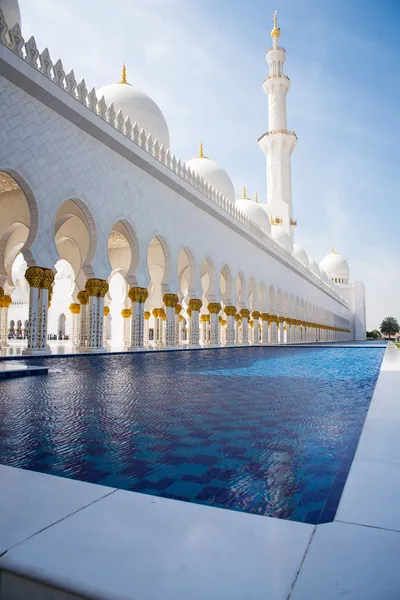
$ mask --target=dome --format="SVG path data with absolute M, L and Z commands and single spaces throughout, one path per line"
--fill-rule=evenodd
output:
M 218 191 L 228 198 L 231 202 L 235 203 L 235 193 L 233 184 L 227 172 L 218 164 L 212 160 L 204 156 L 202 144 L 200 144 L 200 150 L 199 155 L 195 158 L 186 162 L 186 168 L 190 167 L 191 171 L 193 171 L 202 178 L 209 184 L 210 184 Z
M 332 280 L 336 283 L 348 283 L 350 272 L 348 263 L 342 255 L 337 253 L 336 253 L 333 248 L 332 252 L 323 259 L 320 264 L 320 268 L 324 270 Z
M 18 0 L 0 0 L 0 9 L 3 14 L 5 22 L 10 30 L 17 22 L 21 28 L 21 20 L 19 7 Z
M 238 209 L 251 219 L 258 225 L 268 233 L 272 232 L 269 218 L 266 212 L 258 202 L 247 198 L 245 188 L 244 190 L 244 196 L 240 199 L 236 200 L 235 205 Z
M 113 103 L 116 113 L 121 109 L 124 118 L 130 117 L 132 125 L 137 122 L 139 129 L 144 129 L 147 135 L 150 133 L 154 141 L 156 138 L 161 146 L 162 143 L 167 150 L 170 146 L 170 141 L 168 127 L 165 119 L 161 111 L 155 102 L 145 93 L 137 88 L 126 82 L 126 70 L 123 66 L 121 82 L 108 85 L 96 91 L 96 94 L 99 99 L 104 96 L 107 106 Z
M 294 249 L 292 240 L 289 234 L 288 234 L 278 225 L 271 225 L 271 234 L 274 241 L 278 243 L 284 250 L 290 254 L 292 254 Z
M 293 245 L 294 249 L 293 254 L 296 259 L 306 268 L 309 269 L 309 259 L 306 252 L 305 251 L 301 246 L 295 243 Z
M 316 262 L 313 258 L 310 258 L 309 261 L 309 267 L 311 272 L 319 278 L 320 278 L 320 270 L 318 265 Z

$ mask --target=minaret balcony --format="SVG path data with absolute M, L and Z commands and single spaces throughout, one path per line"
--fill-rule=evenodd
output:
M 290 79 L 287 75 L 283 74 L 272 74 L 274 75 L 269 75 L 265 80 L 264 78 L 264 83 L 267 81 L 274 79 L 281 78 L 283 78 L 289 81 L 290 81 Z
M 285 129 L 280 129 L 278 130 L 268 131 L 263 134 L 258 138 L 258 142 L 259 142 L 264 138 L 267 136 L 271 136 L 281 134 L 292 136 L 296 139 L 296 142 L 298 139 L 296 134 L 294 131 L 290 131 Z

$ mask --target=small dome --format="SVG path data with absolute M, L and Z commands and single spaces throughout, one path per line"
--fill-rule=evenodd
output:
M 296 259 L 306 268 L 308 269 L 309 267 L 309 259 L 306 252 L 305 251 L 301 246 L 295 243 L 293 245 L 294 249 L 293 254 Z
M 17 23 L 21 28 L 21 19 L 19 7 L 18 0 L 0 0 L 0 10 L 2 11 L 6 25 L 10 29 Z
M 155 141 L 156 138 L 161 146 L 162 143 L 167 150 L 170 146 L 170 141 L 168 127 L 165 119 L 161 111 L 157 105 L 147 94 L 126 82 L 126 70 L 123 66 L 121 81 L 104 87 L 96 91 L 96 94 L 99 99 L 104 95 L 107 106 L 113 103 L 116 113 L 121 109 L 124 118 L 130 117 L 132 125 L 137 122 L 139 129 L 144 129 L 147 135 L 150 134 Z
M 284 250 L 290 254 L 293 254 L 293 243 L 290 235 L 285 232 L 279 225 L 271 225 L 271 234 L 274 241 L 278 243 Z
M 215 188 L 219 192 L 228 198 L 231 202 L 235 202 L 235 193 L 233 184 L 227 172 L 218 164 L 214 161 L 204 156 L 202 144 L 200 144 L 200 151 L 197 157 L 186 162 L 186 167 L 191 169 L 197 175 Z
M 269 218 L 266 212 L 262 207 L 257 201 L 252 200 L 246 196 L 246 191 L 244 187 L 244 196 L 240 199 L 236 200 L 235 205 L 238 209 L 251 219 L 265 231 L 269 234 L 271 231 L 271 227 Z
M 323 259 L 320 264 L 320 268 L 324 270 L 327 274 L 329 278 L 336 282 L 343 283 L 347 283 L 349 279 L 350 273 L 349 266 L 347 262 L 344 257 L 340 254 L 336 253 L 333 248 L 332 252 Z
M 320 270 L 318 265 L 314 259 L 310 257 L 309 262 L 309 267 L 311 272 L 319 278 L 320 276 Z

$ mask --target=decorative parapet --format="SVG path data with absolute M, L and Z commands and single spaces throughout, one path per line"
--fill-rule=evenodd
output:
M 285 48 L 281 47 L 272 48 L 274 47 L 270 48 L 269 48 L 266 53 L 267 55 L 272 51 L 280 50 L 281 51 L 286 52 Z
M 285 134 L 293 136 L 298 140 L 296 133 L 293 131 L 291 131 L 283 129 L 278 129 L 280 130 L 276 130 L 268 131 L 263 134 L 258 138 L 258 142 L 266 136 L 268 136 L 278 134 Z
M 273 249 L 275 253 L 279 255 L 294 266 L 296 270 L 302 272 L 318 285 L 323 286 L 321 280 L 303 267 L 287 252 L 271 238 L 270 233 L 256 223 L 239 209 L 224 195 L 197 174 L 155 139 L 136 122 L 132 124 L 129 117 L 125 118 L 121 110 L 116 113 L 113 103 L 107 106 L 103 95 L 99 100 L 94 87 L 89 92 L 84 79 L 77 83 L 74 72 L 65 73 L 61 58 L 54 64 L 46 47 L 40 54 L 33 35 L 26 43 L 18 24 L 9 29 L 6 25 L 2 11 L 0 9 L 0 42 L 45 77 L 63 90 L 70 96 L 157 160 L 164 166 L 198 191 L 240 223 L 253 234 Z M 281 133 L 293 135 L 297 138 L 296 133 L 286 130 L 268 131 L 259 138 L 260 141 L 265 135 Z M 334 290 L 330 288 L 330 292 L 342 302 L 348 303 Z

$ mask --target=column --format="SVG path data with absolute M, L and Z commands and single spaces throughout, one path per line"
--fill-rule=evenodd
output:
M 240 342 L 240 329 L 241 317 L 239 313 L 234 314 L 234 344 L 239 344 Z
M 180 344 L 180 315 L 182 308 L 181 304 L 177 303 L 175 307 L 174 323 L 175 337 L 175 346 L 179 346 Z M 182 315 L 182 319 L 183 321 L 183 317 Z
M 77 297 L 80 303 L 80 327 L 79 344 L 80 348 L 86 347 L 88 344 L 87 336 L 88 326 L 87 319 L 88 321 L 88 313 L 89 295 L 86 290 L 82 290 L 78 293 Z
M 253 337 L 253 344 L 258 345 L 259 343 L 259 320 L 261 315 L 260 312 L 256 310 L 252 312 L 252 316 L 254 320 Z
M 176 313 L 175 309 L 178 304 L 178 296 L 172 293 L 168 293 L 163 295 L 163 300 L 166 307 L 166 321 L 165 342 L 167 347 L 172 347 L 176 345 Z
M 54 274 L 52 270 L 34 266 L 27 269 L 25 273 L 25 277 L 30 287 L 29 296 L 29 320 L 28 343 L 27 348 L 23 349 L 23 354 L 48 353 L 47 340 L 47 315 L 49 295 L 48 294 L 48 287 L 50 287 L 54 279 Z
M 80 303 L 73 303 L 69 305 L 69 309 L 72 315 L 72 334 L 71 336 L 73 345 L 76 346 L 79 344 L 79 323 L 80 307 Z
M 130 345 L 131 325 L 130 321 L 132 314 L 132 309 L 126 308 L 121 310 L 121 315 L 123 318 L 123 343 L 124 347 L 129 347 Z
M 153 343 L 156 345 L 160 344 L 159 343 L 159 329 L 158 308 L 153 308 L 152 311 L 152 315 L 154 319 L 153 336 Z
M 278 343 L 278 317 L 275 315 L 270 315 L 269 320 L 270 325 L 269 326 L 269 343 Z
M 199 312 L 202 306 L 202 299 L 191 299 L 189 302 L 189 308 L 191 309 L 190 320 L 190 333 L 189 331 L 190 338 L 189 342 L 190 346 L 199 346 Z
M 278 319 L 278 343 L 283 344 L 284 342 L 284 329 L 283 325 L 284 321 L 285 320 L 283 316 L 279 316 Z
M 269 333 L 269 326 L 268 328 L 269 323 L 268 323 L 270 315 L 267 313 L 261 313 L 261 344 L 266 345 L 269 343 L 268 335 Z
M 109 289 L 109 283 L 105 280 L 99 280 L 100 290 L 99 289 L 98 300 L 97 322 L 96 333 L 96 346 L 99 348 L 103 348 L 103 337 L 104 315 L 104 299 Z
M 104 298 L 108 290 L 108 283 L 107 281 L 95 278 L 89 278 L 86 283 L 86 290 L 89 300 L 87 309 L 86 330 L 87 346 L 83 348 L 81 340 L 81 348 L 91 352 L 101 351 L 103 348 L 103 330 L 104 308 Z
M 217 346 L 219 342 L 218 335 L 218 315 L 221 310 L 221 306 L 218 302 L 208 303 L 208 310 L 210 314 L 210 342 L 211 346 Z
M 159 327 L 160 341 L 163 346 L 166 344 L 166 312 L 163 307 L 162 307 L 158 309 L 159 323 Z
M 144 311 L 144 344 L 146 347 L 149 343 L 149 320 L 151 316 L 151 313 L 148 311 Z
M 183 333 L 183 324 L 184 320 L 185 320 L 183 315 L 179 315 L 179 344 L 182 345 L 185 340 L 182 338 L 184 338 Z M 185 329 L 186 327 L 186 322 L 185 324 Z
M 9 345 L 8 342 L 8 309 L 12 302 L 12 298 L 8 295 L 4 295 L 4 291 L 3 288 L 0 288 L 0 348 L 5 348 Z
M 107 337 L 107 318 L 110 312 L 110 310 L 109 306 L 105 306 L 103 310 L 103 346 L 106 347 L 108 342 Z
M 244 308 L 240 310 L 240 314 L 242 318 L 242 338 L 241 343 L 245 345 L 249 344 L 249 337 L 248 324 L 250 313 L 251 312 L 247 309 Z
M 227 306 L 223 309 L 226 315 L 226 330 L 225 334 L 226 338 L 226 343 L 229 347 L 234 344 L 235 337 L 234 332 L 234 317 L 236 313 L 236 306 Z
M 130 347 L 131 349 L 138 348 L 142 348 L 144 345 L 144 304 L 148 297 L 148 291 L 146 288 L 138 287 L 134 287 L 129 289 L 128 295 L 132 303 L 131 310 L 132 309 Z M 157 315 L 158 317 L 158 310 Z

